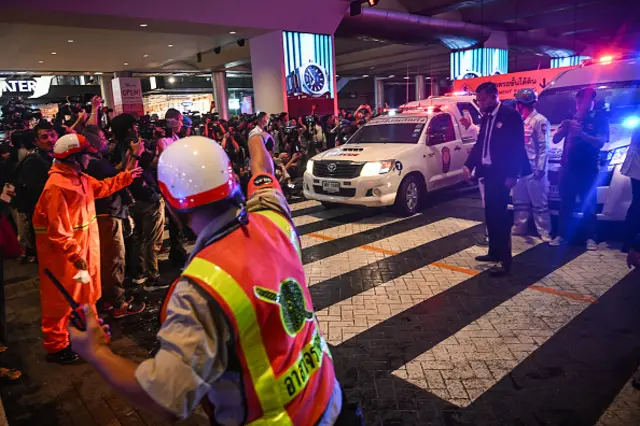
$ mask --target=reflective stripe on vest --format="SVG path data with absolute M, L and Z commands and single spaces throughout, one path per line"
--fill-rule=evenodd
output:
M 95 221 L 97 220 L 97 216 L 95 216 L 87 222 L 76 226 L 72 226 L 72 230 L 76 231 L 88 229 L 91 224 Z M 37 234 L 43 234 L 47 233 L 47 227 L 45 226 L 33 226 L 34 232 Z
M 296 231 L 294 226 L 282 215 L 274 211 L 268 210 L 265 210 L 254 213 L 267 217 L 287 235 L 288 240 L 292 243 L 296 250 L 301 260 L 302 256 L 300 242 Z
M 213 263 L 199 257 L 195 257 L 181 275 L 196 279 L 206 284 L 216 297 L 224 301 L 233 314 L 236 323 L 239 342 L 243 352 L 251 380 L 263 412 L 263 417 L 250 423 L 251 426 L 292 426 L 291 419 L 285 407 L 298 396 L 305 387 L 313 374 L 322 366 L 324 353 L 331 357 L 326 341 L 319 333 L 317 321 L 314 321 L 315 327 L 313 338 L 302 349 L 296 360 L 280 377 L 276 377 L 269 360 L 252 302 L 238 282 L 225 271 Z

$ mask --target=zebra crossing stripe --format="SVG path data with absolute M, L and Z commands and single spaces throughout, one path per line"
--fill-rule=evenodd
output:
M 292 204 L 289 205 L 291 212 L 308 208 L 321 206 L 321 203 L 317 201 L 312 200 L 308 200 L 308 201 L 299 202 Z
M 478 268 L 484 265 L 478 265 L 474 258 L 481 254 L 485 254 L 486 249 L 475 245 L 424 267 L 377 286 L 357 295 L 339 302 L 316 313 L 322 330 L 326 330 L 327 342 L 333 345 L 338 345 L 385 321 L 391 317 L 407 310 L 429 298 L 439 294 L 481 272 Z M 513 242 L 514 256 L 540 244 L 539 240 L 514 237 Z
M 305 215 L 293 217 L 293 222 L 295 226 L 301 226 L 322 221 L 328 219 L 336 217 L 344 214 L 354 210 L 351 208 L 346 207 L 344 208 L 338 208 L 330 210 L 322 211 L 312 214 Z
M 630 272 L 625 266 L 624 256 L 612 251 L 601 251 L 597 253 L 587 252 L 577 257 L 495 308 L 403 366 L 395 370 L 392 374 L 460 407 L 466 407 L 492 387 L 531 354 L 590 305 L 591 301 L 600 297 Z M 580 298 L 568 298 L 566 294 L 581 295 Z M 541 287 L 554 291 L 540 291 Z M 610 271 L 602 275 L 603 270 Z
M 350 223 L 338 225 L 334 227 L 326 229 L 320 232 L 315 232 L 300 236 L 303 249 L 315 246 L 324 242 L 346 237 L 387 225 L 407 220 L 411 218 L 401 218 L 394 216 L 380 215 L 372 218 L 366 218 Z
M 307 285 L 311 286 L 373 263 L 388 256 L 390 252 L 397 254 L 476 226 L 479 222 L 456 218 L 447 218 L 391 237 L 368 244 L 369 250 L 365 251 L 358 247 L 305 265 L 305 273 L 307 277 Z

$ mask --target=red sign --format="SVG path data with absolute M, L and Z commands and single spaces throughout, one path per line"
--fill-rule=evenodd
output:
M 475 92 L 479 85 L 486 82 L 492 82 L 497 85 L 500 99 L 504 100 L 509 99 L 513 99 L 517 91 L 522 89 L 531 88 L 540 93 L 556 76 L 565 71 L 577 67 L 564 67 L 562 68 L 544 69 L 520 72 L 476 78 L 458 80 L 454 81 L 454 91 L 459 92 L 457 91 Z

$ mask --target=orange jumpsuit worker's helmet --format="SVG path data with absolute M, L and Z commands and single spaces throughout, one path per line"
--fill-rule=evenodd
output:
M 91 153 L 96 153 L 97 151 L 84 136 L 77 134 L 68 134 L 59 138 L 55 143 L 53 153 L 55 159 L 66 159 L 72 155 L 76 154 Z
M 163 151 L 158 162 L 158 179 L 160 190 L 170 206 L 178 210 L 185 211 L 209 204 L 239 196 L 241 190 L 237 182 L 229 159 L 225 151 L 216 141 L 200 136 L 191 136 L 176 141 Z

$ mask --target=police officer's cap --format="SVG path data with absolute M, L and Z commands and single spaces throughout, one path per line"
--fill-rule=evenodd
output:
M 522 89 L 517 92 L 515 96 L 515 101 L 519 103 L 526 104 L 531 104 L 537 102 L 538 98 L 535 90 L 529 88 L 525 88 L 527 89 Z
M 581 99 L 586 99 L 584 98 L 595 100 L 596 96 L 596 90 L 590 87 L 584 87 L 579 90 L 576 95 L 576 98 Z

